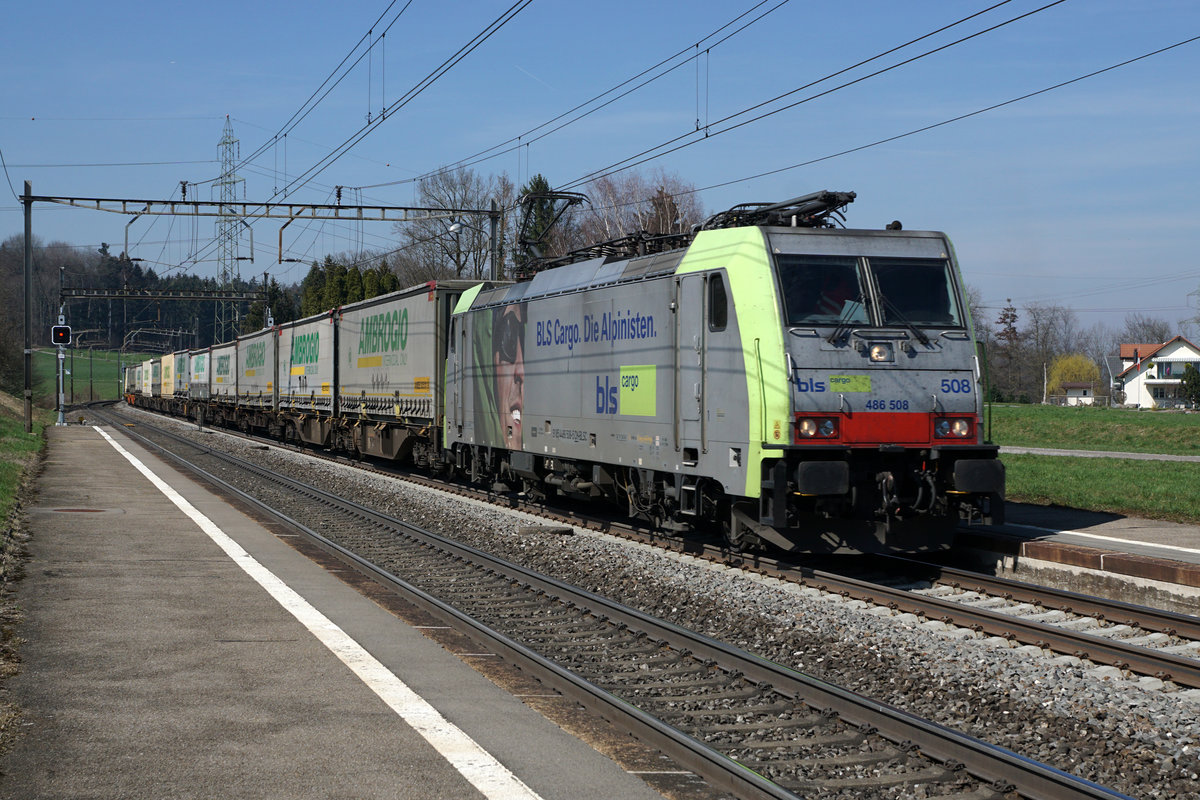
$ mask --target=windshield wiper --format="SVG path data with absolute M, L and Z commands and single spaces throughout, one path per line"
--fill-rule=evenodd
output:
M 925 346 L 929 346 L 932 343 L 928 336 L 906 317 L 893 302 L 884 295 L 880 294 L 880 298 L 885 310 L 890 312 L 898 324 L 906 328 L 913 333 L 918 340 Z
M 831 344 L 835 344 L 840 339 L 844 336 L 851 326 L 850 318 L 857 308 L 862 308 L 865 304 L 865 295 L 860 293 L 855 300 L 846 302 L 843 307 L 835 328 L 826 341 Z

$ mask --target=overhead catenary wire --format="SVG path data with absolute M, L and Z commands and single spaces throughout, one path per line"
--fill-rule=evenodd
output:
M 353 69 L 373 47 L 373 42 L 345 71 L 341 70 L 360 48 L 364 41 L 369 41 L 374 30 L 399 0 L 392 0 L 367 31 L 299 108 L 278 130 L 274 135 L 267 140 L 235 167 L 235 171 L 243 169 L 266 150 L 278 147 L 281 137 L 284 151 L 284 173 L 287 169 L 287 138 L 289 133 L 306 118 Z M 411 5 L 412 0 L 408 0 L 384 30 L 383 36 L 393 26 Z M 192 182 L 193 186 L 209 184 L 221 180 L 222 176 L 217 176 L 213 178 Z M 279 186 L 273 186 L 272 200 L 280 194 Z M 213 239 L 208 246 L 215 247 L 217 242 Z M 276 153 L 276 167 L 279 160 Z
M 822 162 L 875 147 L 942 127 L 1029 99 L 1127 66 L 1200 40 L 1200 36 L 1194 36 L 1175 43 L 1065 81 L 998 103 L 934 123 L 858 146 L 787 166 L 678 193 L 673 196 L 681 196 L 758 179 Z
M 373 47 L 373 42 L 344 72 L 342 69 L 360 48 L 364 41 L 370 40 L 374 30 L 399 0 L 392 0 L 367 31 L 356 43 L 347 54 L 305 101 L 301 106 L 278 130 L 275 134 L 240 162 L 236 168 L 240 169 L 270 148 L 281 136 L 285 136 L 307 117 L 310 112 L 343 80 Z M 395 24 L 411 5 L 413 0 L 409 0 L 384 29 L 383 36 Z M 322 94 L 322 92 L 332 79 L 334 83 Z M 334 79 L 342 70 L 342 75 Z
M 364 138 L 376 129 L 390 116 L 413 100 L 464 59 L 531 4 L 532 0 L 518 0 L 478 33 L 457 51 L 385 109 L 376 119 L 362 126 L 333 150 L 291 181 L 271 197 L 286 195 L 298 186 L 306 184 L 334 163 Z M 218 244 L 213 239 L 196 258 L 200 258 L 209 250 Z
M 17 193 L 12 183 L 11 177 L 8 171 L 8 166 L 3 157 L 3 150 L 0 148 L 0 163 L 3 167 L 7 182 L 11 192 L 13 194 L 14 198 L 21 202 L 21 198 Z
M 1057 0 L 989 27 L 797 101 L 715 131 L 710 128 L 733 120 L 804 90 L 815 86 L 977 17 L 1009 2 L 1004 0 L 995 5 L 867 59 L 824 76 L 768 100 L 757 103 L 714 122 L 699 136 L 697 131 L 689 131 L 638 153 L 582 176 L 560 187 L 565 190 L 570 190 L 593 180 L 620 172 L 716 137 L 845 89 L 974 39 L 1066 2 L 1068 0 Z
M 726 23 L 696 43 L 684 48 L 624 81 L 544 123 L 492 147 L 452 163 L 452 167 L 440 169 L 417 177 L 366 185 L 360 188 L 375 188 L 416 182 L 425 178 L 443 174 L 449 170 L 472 166 L 513 151 L 519 152 L 524 145 L 527 155 L 529 146 L 605 108 L 690 63 L 695 63 L 699 69 L 699 57 L 724 43 L 785 5 L 788 0 L 784 0 L 714 42 L 709 41 L 765 4 L 760 3 Z M 745 109 L 712 124 L 718 124 L 857 68 L 1006 5 L 1013 0 L 1001 0 L 996 3 L 928 33 L 776 97 Z M 614 96 L 602 103 L 548 130 L 544 129 L 640 79 L 690 52 L 691 56 Z M 707 122 L 685 136 L 702 132 L 706 139 L 711 125 Z M 568 188 L 580 185 L 590 179 L 586 178 L 573 182 Z M 1051 7 L 1067 0 L 1056 0 Z M 697 72 L 697 91 L 699 94 L 699 77 Z M 707 97 L 705 98 L 705 112 L 707 117 Z M 678 140 L 674 138 L 660 147 Z
M 696 56 L 686 59 L 624 92 L 564 123 L 535 137 L 533 135 L 640 79 L 689 52 L 696 51 L 703 45 L 706 52 L 722 44 L 787 4 L 791 0 L 781 0 L 774 6 L 717 41 L 704 44 L 734 24 L 744 19 L 770 1 L 764 0 L 725 23 L 697 42 L 689 45 L 636 74 L 564 112 L 518 135 L 471 155 L 453 162 L 455 169 L 474 165 L 515 151 L 518 155 L 518 176 L 521 171 L 519 163 L 522 146 L 527 154 L 529 145 L 587 117 L 655 81 L 694 61 Z M 444 174 L 449 170 L 443 168 L 414 177 L 361 186 L 356 188 L 369 189 L 411 183 Z
M 528 6 L 533 0 L 518 0 L 458 51 L 382 111 L 379 117 L 373 121 L 364 125 L 349 137 L 330 154 L 321 159 L 285 188 L 285 193 L 293 188 L 296 184 L 304 182 L 310 175 L 314 177 L 322 172 L 335 162 L 351 148 L 377 128 L 386 118 L 408 104 L 481 45 Z

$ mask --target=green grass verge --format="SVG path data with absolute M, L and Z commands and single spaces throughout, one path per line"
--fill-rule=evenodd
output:
M 51 415 L 44 411 L 35 410 L 32 434 L 25 434 L 24 415 L 13 410 L 13 404 L 0 405 L 0 531 L 4 528 L 15 505 L 24 471 L 34 462 L 36 455 L 43 445 L 43 431 L 47 423 L 52 423 Z
M 1200 463 L 1103 458 L 1005 454 L 1003 458 L 1007 472 L 1007 497 L 1009 501 L 1047 505 L 1053 505 L 1194 524 L 1200 523 Z
M 991 432 L 993 440 L 1003 446 L 1013 446 L 1187 455 L 1200 455 L 1200 413 L 1158 412 L 1123 409 L 1029 405 L 997 405 L 992 406 Z
M 64 362 L 65 382 L 65 398 L 68 405 L 101 400 L 115 400 L 121 396 L 121 384 L 119 378 L 119 367 L 144 360 L 150 357 L 145 355 L 96 350 L 75 350 L 67 347 Z M 34 372 L 34 396 L 39 399 L 39 406 L 55 407 L 56 376 L 58 368 L 56 348 L 44 348 L 34 350 L 33 368 Z

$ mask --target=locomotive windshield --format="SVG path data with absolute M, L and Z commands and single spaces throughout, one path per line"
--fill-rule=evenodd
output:
M 869 318 L 864 301 L 866 294 L 863 289 L 858 259 L 853 257 L 779 254 L 777 260 L 788 325 L 817 324 L 869 324 Z
M 933 327 L 962 327 L 963 318 L 957 301 L 949 263 L 943 259 L 836 256 L 780 253 L 776 256 L 779 278 L 788 325 L 911 325 Z M 866 291 L 868 275 L 874 281 L 874 292 Z
M 869 259 L 869 265 L 876 279 L 881 297 L 881 318 L 884 325 L 959 326 L 963 324 L 955 298 L 948 262 L 936 259 L 902 259 L 877 257 Z

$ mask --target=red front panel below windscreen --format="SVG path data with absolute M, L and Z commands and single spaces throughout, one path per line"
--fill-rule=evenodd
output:
M 843 415 L 840 441 L 844 444 L 897 444 L 930 445 L 932 434 L 931 414 L 924 413 L 862 412 Z

